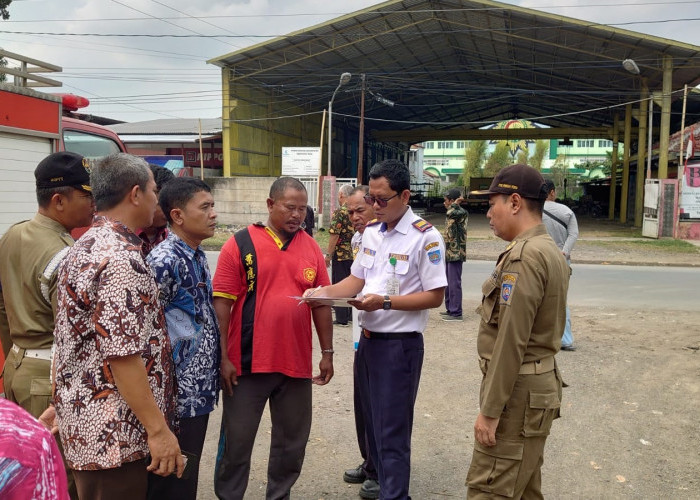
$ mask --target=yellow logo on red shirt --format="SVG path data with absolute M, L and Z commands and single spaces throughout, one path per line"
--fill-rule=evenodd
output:
M 310 283 L 313 283 L 315 279 L 316 275 L 316 271 L 312 268 L 305 268 L 303 271 L 303 275 L 306 280 Z

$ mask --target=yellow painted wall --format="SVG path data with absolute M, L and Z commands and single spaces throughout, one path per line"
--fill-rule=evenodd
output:
M 223 126 L 223 134 L 227 135 L 228 155 L 224 150 L 224 176 L 228 171 L 231 176 L 263 176 L 276 177 L 281 175 L 281 153 L 283 147 L 320 146 L 322 113 L 308 116 L 268 120 L 259 118 L 269 116 L 274 118 L 304 114 L 313 111 L 296 105 L 270 90 L 244 85 L 234 82 L 224 82 L 224 120 L 229 117 L 228 126 Z M 222 69 L 223 74 L 227 75 L 227 69 Z

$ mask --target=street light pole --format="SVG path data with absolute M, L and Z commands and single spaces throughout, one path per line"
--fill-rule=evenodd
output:
M 350 80 L 352 75 L 348 72 L 343 72 L 340 76 L 339 84 L 334 91 L 328 105 L 328 146 L 327 144 L 328 154 L 327 175 L 330 176 L 331 174 L 332 142 L 332 107 L 335 96 L 339 89 L 344 85 Z

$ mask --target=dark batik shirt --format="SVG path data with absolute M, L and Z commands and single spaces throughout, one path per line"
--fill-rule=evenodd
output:
M 146 261 L 154 271 L 166 317 L 167 329 L 173 350 L 178 391 L 177 405 L 179 418 L 193 417 L 210 413 L 218 401 L 220 353 L 220 336 L 218 322 L 213 306 L 211 277 L 205 253 L 201 248 L 193 249 L 171 231 L 166 240 L 152 250 Z

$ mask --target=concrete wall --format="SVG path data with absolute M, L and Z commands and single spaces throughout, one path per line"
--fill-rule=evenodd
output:
M 266 205 L 270 187 L 277 177 L 231 177 L 227 178 L 210 178 L 204 179 L 211 188 L 218 214 L 218 220 L 219 224 L 245 226 L 255 222 L 267 220 L 268 212 Z

